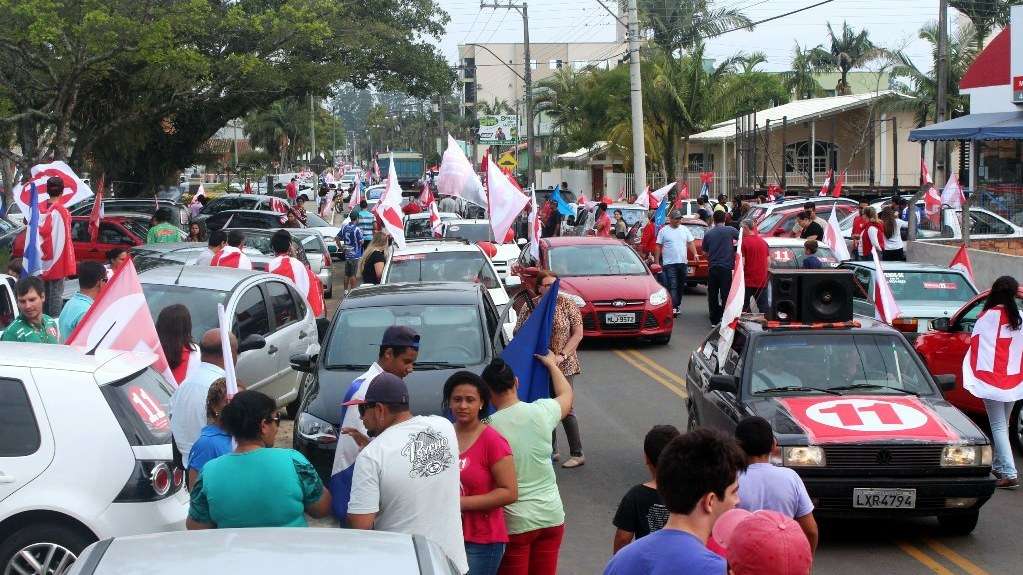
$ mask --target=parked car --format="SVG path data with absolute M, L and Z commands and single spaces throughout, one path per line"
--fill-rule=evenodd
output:
M 227 210 L 248 210 L 273 211 L 271 207 L 273 200 L 281 198 L 269 195 L 229 193 L 210 199 L 199 213 L 195 221 L 204 222 L 214 215 Z
M 6 274 L 0 273 L 0 331 L 4 330 L 20 314 L 17 306 L 14 288 L 18 279 Z
M 334 240 L 339 234 L 341 230 L 341 226 L 337 226 L 311 211 L 306 212 L 306 222 L 304 222 L 305 227 L 319 232 L 325 240 L 328 252 L 332 256 L 336 256 L 336 245 Z
M 193 337 L 198 341 L 206 331 L 218 327 L 217 304 L 223 304 L 232 324 L 231 329 L 241 344 L 251 341 L 265 340 L 266 346 L 239 354 L 236 367 L 238 380 L 251 389 L 258 390 L 274 399 L 278 406 L 288 406 L 298 399 L 299 375 L 290 368 L 289 357 L 295 354 L 315 354 L 319 351 L 317 322 L 311 310 L 290 280 L 281 276 L 261 272 L 219 267 L 186 265 L 157 267 L 141 273 L 139 277 L 151 312 L 154 318 L 168 305 L 183 304 L 188 308 L 192 319 Z M 293 412 L 297 405 L 289 408 Z
M 780 208 L 773 210 L 758 221 L 757 230 L 759 234 L 765 237 L 797 237 L 794 231 L 798 216 L 803 210 L 801 201 L 796 205 L 785 208 Z M 832 211 L 837 211 L 837 217 L 840 221 L 844 218 L 857 213 L 858 205 L 854 203 L 836 203 L 829 205 L 816 205 L 817 216 L 827 221 Z
M 303 383 L 293 442 L 294 448 L 306 456 L 324 478 L 329 477 L 335 451 L 343 397 L 353 381 L 376 361 L 383 330 L 393 325 L 405 325 L 414 328 L 422 338 L 414 373 L 404 378 L 409 387 L 412 412 L 422 415 L 441 413 L 443 383 L 455 372 L 464 369 L 479 374 L 493 358 L 498 356 L 506 344 L 502 328 L 504 320 L 483 285 L 464 283 L 417 283 L 361 286 L 349 291 L 336 312 L 322 346 L 322 353 L 305 353 L 292 356 L 291 363 L 295 370 L 308 374 Z
M 71 229 L 72 242 L 75 250 L 75 256 L 78 261 L 92 261 L 106 263 L 106 252 L 114 248 L 129 248 L 145 244 L 148 227 L 141 223 L 135 217 L 121 216 L 105 216 L 101 221 L 98 235 L 96 241 L 92 241 L 89 230 L 89 216 L 72 216 Z M 12 257 L 22 258 L 24 254 L 25 232 L 23 229 L 15 239 L 12 250 Z
M 0 574 L 38 573 L 61 574 L 88 545 L 100 539 L 183 529 L 188 507 L 188 494 L 182 490 L 183 470 L 173 465 L 168 410 L 172 388 L 151 367 L 156 355 L 100 349 L 90 351 L 66 346 L 11 343 L 0 343 L 0 396 L 4 410 L 0 423 Z
M 306 228 L 304 229 L 288 229 L 294 239 L 301 243 L 311 270 L 318 276 L 323 287 L 325 298 L 331 298 L 333 285 L 332 258 L 328 246 L 333 244 L 333 238 L 327 239 L 319 232 L 319 228 Z
M 432 239 L 434 236 L 429 218 L 430 214 L 427 211 L 422 213 L 412 214 L 404 216 L 404 231 L 406 240 L 417 239 Z M 447 222 L 460 218 L 458 214 L 447 212 L 439 212 L 439 216 L 442 222 Z
M 109 216 L 142 216 L 148 221 L 156 211 L 157 207 L 162 207 L 170 208 L 177 216 L 177 222 L 181 228 L 188 224 L 190 214 L 188 207 L 176 200 L 163 199 L 163 198 L 104 198 L 103 203 L 104 215 Z M 75 204 L 69 208 L 69 214 L 73 216 L 88 216 L 92 212 L 94 201 L 92 197 Z
M 363 199 L 367 201 L 368 207 L 370 210 L 378 204 L 386 189 L 386 184 L 377 184 L 368 187 L 363 190 Z
M 492 243 L 497 253 L 491 258 L 502 282 L 507 278 L 510 264 L 518 257 L 526 240 L 522 239 L 518 242 L 496 243 L 493 235 L 493 231 L 489 220 L 483 219 L 455 219 L 445 222 L 442 233 L 444 238 L 459 238 L 473 242 L 485 241 Z
M 765 238 L 768 248 L 770 261 L 769 265 L 770 269 L 797 269 L 802 268 L 803 262 L 806 257 L 804 246 L 805 240 L 798 238 L 771 237 Z M 823 243 L 819 243 L 816 255 L 826 268 L 836 268 L 839 262 L 830 248 Z
M 962 379 L 962 367 L 964 358 L 969 349 L 972 331 L 990 291 L 979 294 L 948 317 L 940 317 L 931 321 L 928 331 L 920 335 L 915 342 L 915 348 L 931 373 L 935 376 L 955 376 L 955 387 L 945 391 L 944 396 L 949 402 L 965 412 L 978 417 L 987 417 L 983 401 L 964 389 Z M 1023 452 L 1023 422 L 1020 417 L 1023 401 L 1018 401 L 1012 410 L 1009 423 L 1010 439 L 1018 452 Z M 1017 295 L 1017 303 L 1023 307 L 1023 289 Z
M 941 317 L 948 317 L 977 294 L 977 290 L 963 271 L 930 264 L 910 262 L 883 262 L 885 276 L 902 313 L 894 322 L 893 327 L 903 332 L 911 342 L 928 330 L 930 320 Z M 838 267 L 853 270 L 855 286 L 853 300 L 854 313 L 869 317 L 875 317 L 874 293 L 877 271 L 873 261 L 845 261 Z
M 649 338 L 658 343 L 669 343 L 673 326 L 672 303 L 668 293 L 652 275 L 660 271 L 660 266 L 655 264 L 648 268 L 631 247 L 614 238 L 584 237 L 553 237 L 540 239 L 539 260 L 534 260 L 527 247 L 512 265 L 511 273 L 521 279 L 521 284 L 529 294 L 537 295 L 536 276 L 540 269 L 553 270 L 561 279 L 560 292 L 570 298 L 581 310 L 585 338 Z
M 972 240 L 1019 238 L 1023 237 L 1023 227 L 1018 226 L 998 214 L 982 208 L 970 207 L 970 214 L 971 227 L 970 232 Z M 922 218 L 918 225 L 917 237 L 919 240 L 962 239 L 962 227 L 961 222 L 962 210 L 944 206 L 941 211 L 940 221 L 936 224 L 926 217 Z M 844 238 L 851 238 L 852 225 L 855 213 L 840 221 L 840 228 Z M 917 204 L 922 208 L 923 202 Z
M 647 214 L 647 210 L 635 204 L 613 203 L 607 207 L 607 212 L 614 222 L 613 215 L 616 210 L 620 210 L 626 223 L 628 231 L 625 240 L 638 250 L 641 242 L 642 230 L 648 221 Z
M 827 221 L 833 206 L 840 205 L 853 211 L 858 210 L 858 201 L 844 197 L 786 197 L 784 201 L 753 205 L 743 217 L 741 221 L 749 221 L 762 223 L 764 219 L 778 211 L 795 212 L 801 211 L 803 204 L 811 200 L 814 204 L 817 215 Z M 767 228 L 773 230 L 777 226 L 773 224 Z M 766 235 L 762 230 L 761 235 Z
M 279 229 L 286 221 L 285 215 L 278 212 L 263 210 L 226 210 L 216 213 L 204 221 L 208 230 L 245 228 L 264 229 Z M 302 223 L 298 223 L 301 227 L 305 227 Z
M 201 560 L 203 573 L 245 573 L 249 575 L 275 575 L 280 572 L 280 565 L 297 555 L 301 555 L 303 569 L 311 573 L 327 573 L 336 571 L 338 565 L 344 565 L 344 575 L 377 575 L 381 574 L 424 575 L 458 575 L 458 571 L 437 544 L 422 535 L 409 535 L 392 532 L 332 529 L 246 528 L 242 529 L 220 529 L 167 533 L 142 537 L 119 537 L 99 542 L 89 547 L 68 575 L 115 575 L 144 572 L 148 575 L 181 575 L 184 561 Z

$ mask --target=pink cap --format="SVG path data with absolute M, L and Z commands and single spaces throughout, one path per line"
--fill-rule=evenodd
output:
M 774 511 L 760 511 L 748 517 L 736 525 L 727 543 L 729 567 L 734 575 L 756 574 L 761 575 L 809 575 L 812 564 L 812 553 L 809 542 L 799 525 L 792 519 Z
M 722 547 L 727 549 L 732 535 L 738 524 L 749 518 L 753 513 L 747 510 L 739 508 L 733 508 L 720 516 L 714 524 L 712 532 L 713 539 Z

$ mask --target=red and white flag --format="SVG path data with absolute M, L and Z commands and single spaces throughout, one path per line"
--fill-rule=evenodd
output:
M 773 202 L 777 200 L 783 193 L 783 192 L 779 185 L 773 183 L 768 186 L 767 191 L 767 199 L 769 202 Z
M 421 191 L 419 197 L 419 201 L 423 206 L 427 206 L 434 201 L 434 196 L 430 188 L 429 183 L 424 181 L 421 187 Z
M 976 397 L 1006 402 L 1013 402 L 1023 399 L 1023 330 L 1013 330 L 1008 322 L 1007 311 L 1000 304 L 982 313 L 975 322 L 971 337 L 969 350 L 963 359 L 963 387 Z
M 824 241 L 831 250 L 838 261 L 843 261 L 850 260 L 851 256 L 844 238 L 841 233 L 840 226 L 837 217 L 837 210 L 832 210 L 830 214 L 824 234 Z
M 830 195 L 830 190 L 831 182 L 833 175 L 833 170 L 829 169 L 826 177 L 818 195 L 821 197 L 825 197 Z
M 448 135 L 448 147 L 444 152 L 440 169 L 435 181 L 439 195 L 455 196 L 481 207 L 487 207 L 486 194 L 482 183 L 471 163 L 454 138 Z
M 495 162 L 488 162 L 487 184 L 488 194 L 488 214 L 496 243 L 503 243 L 516 218 L 529 202 L 529 198 L 516 187 L 497 167 Z
M 103 198 L 104 186 L 104 178 L 101 177 L 94 199 L 94 204 L 90 213 L 89 224 L 89 231 L 91 242 L 98 242 L 100 223 L 104 216 Z
M 834 188 L 832 192 L 832 197 L 838 198 L 842 196 L 841 195 L 842 189 L 846 179 L 846 171 L 844 171 L 839 175 L 837 176 Z
M 539 240 L 542 235 L 542 222 L 539 216 L 539 206 L 536 199 L 535 190 L 531 188 L 530 207 L 530 211 L 528 215 L 528 229 L 529 249 L 534 261 L 539 261 L 540 254 L 539 251 Z
M 925 159 L 921 157 L 920 161 L 921 171 L 921 181 L 923 186 L 931 185 L 934 183 L 930 175 Z
M 633 203 L 639 205 L 644 206 L 645 209 L 656 209 L 660 203 L 667 195 L 670 190 L 676 186 L 676 182 L 672 182 L 652 192 L 649 186 L 644 190 L 644 193 Z
M 329 189 L 319 212 L 320 217 L 330 222 L 332 221 L 333 217 L 332 213 L 334 208 L 335 189 Z
M 734 258 L 733 275 L 731 284 L 724 307 L 719 328 L 719 335 L 720 341 L 718 349 L 730 349 L 739 319 L 741 315 L 745 298 L 745 283 L 744 260 L 742 253 L 743 230 L 740 231 Z M 728 354 L 723 352 L 718 358 L 719 369 L 723 371 Z
M 374 157 L 372 168 L 372 173 L 376 181 L 380 181 L 381 177 L 380 170 L 376 157 Z
M 250 258 L 238 248 L 231 246 L 224 246 L 211 260 L 210 265 L 216 267 L 226 267 L 247 270 L 253 270 Z
M 617 200 L 620 203 L 624 203 L 627 199 L 624 186 L 620 188 Z
M 381 222 L 384 228 L 391 237 L 400 250 L 405 248 L 404 218 L 401 206 L 401 189 L 396 174 L 392 155 L 390 162 L 387 183 L 387 187 L 379 202 L 373 211 Z
M 677 191 L 675 207 L 677 208 L 681 208 L 684 200 L 690 199 L 690 189 L 688 183 L 680 179 L 676 183 L 677 187 Z
M 961 209 L 965 201 L 965 197 L 957 176 L 954 172 L 948 179 L 941 195 L 941 203 L 949 206 L 955 209 Z
M 323 296 L 323 287 L 318 277 L 311 269 L 296 258 L 285 255 L 281 255 L 273 259 L 268 266 L 268 272 L 289 278 L 296 286 L 298 290 L 303 296 L 313 312 L 314 317 L 322 316 L 325 308 Z
M 957 269 L 966 273 L 971 283 L 976 284 L 974 274 L 966 245 L 964 243 L 955 254 L 949 265 L 950 269 Z
M 348 205 L 349 211 L 353 211 L 360 206 L 362 199 L 362 189 L 361 178 L 356 177 L 350 197 Z
M 77 260 L 72 239 L 71 224 L 71 217 L 66 206 L 59 201 L 40 212 L 39 237 L 40 241 L 41 279 L 46 280 L 58 280 L 77 275 Z
M 924 196 L 924 214 L 934 227 L 940 226 L 942 201 L 939 194 L 934 186 L 930 186 Z
M 576 203 L 579 208 L 584 208 L 587 204 L 587 200 L 586 196 L 581 194 L 578 198 Z
M 875 266 L 875 287 L 874 292 L 875 314 L 876 318 L 881 321 L 890 325 L 897 318 L 901 316 L 901 310 L 896 301 L 892 292 L 886 276 L 883 270 L 877 250 L 873 248 L 872 255 Z
M 114 275 L 104 287 L 96 300 L 66 341 L 67 345 L 78 346 L 88 349 L 94 348 L 153 353 L 158 357 L 153 366 L 172 386 L 177 387 L 177 383 L 166 359 L 143 291 L 133 262 L 129 259 Z
M 64 161 L 56 161 L 51 163 L 34 165 L 31 169 L 31 177 L 23 182 L 18 193 L 13 194 L 15 200 L 24 215 L 30 213 L 32 183 L 35 183 L 40 209 L 46 209 L 49 199 L 46 182 L 50 177 L 59 176 L 63 180 L 64 186 L 63 194 L 60 199 L 64 207 L 69 207 L 94 195 L 89 185 L 79 178 Z
M 286 215 L 289 210 L 289 205 L 285 201 L 280 198 L 275 197 L 271 199 L 270 207 L 272 211 Z
M 442 237 L 443 223 L 441 219 L 436 201 L 431 201 L 428 207 L 429 219 L 431 230 L 434 236 L 438 238 Z

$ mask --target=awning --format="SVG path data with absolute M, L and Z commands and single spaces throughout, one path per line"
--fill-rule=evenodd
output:
M 1006 140 L 1023 139 L 1023 111 L 1008 112 L 972 114 L 910 131 L 909 141 L 958 140 Z

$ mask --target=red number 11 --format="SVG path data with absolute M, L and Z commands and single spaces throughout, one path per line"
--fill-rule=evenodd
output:
M 860 426 L 864 424 L 860 412 L 871 412 L 875 414 L 883 425 L 900 425 L 902 422 L 892 405 L 888 403 L 875 403 L 871 405 L 858 407 L 848 403 L 840 403 L 829 408 L 820 410 L 821 414 L 835 414 L 839 419 L 841 425 L 845 427 Z

